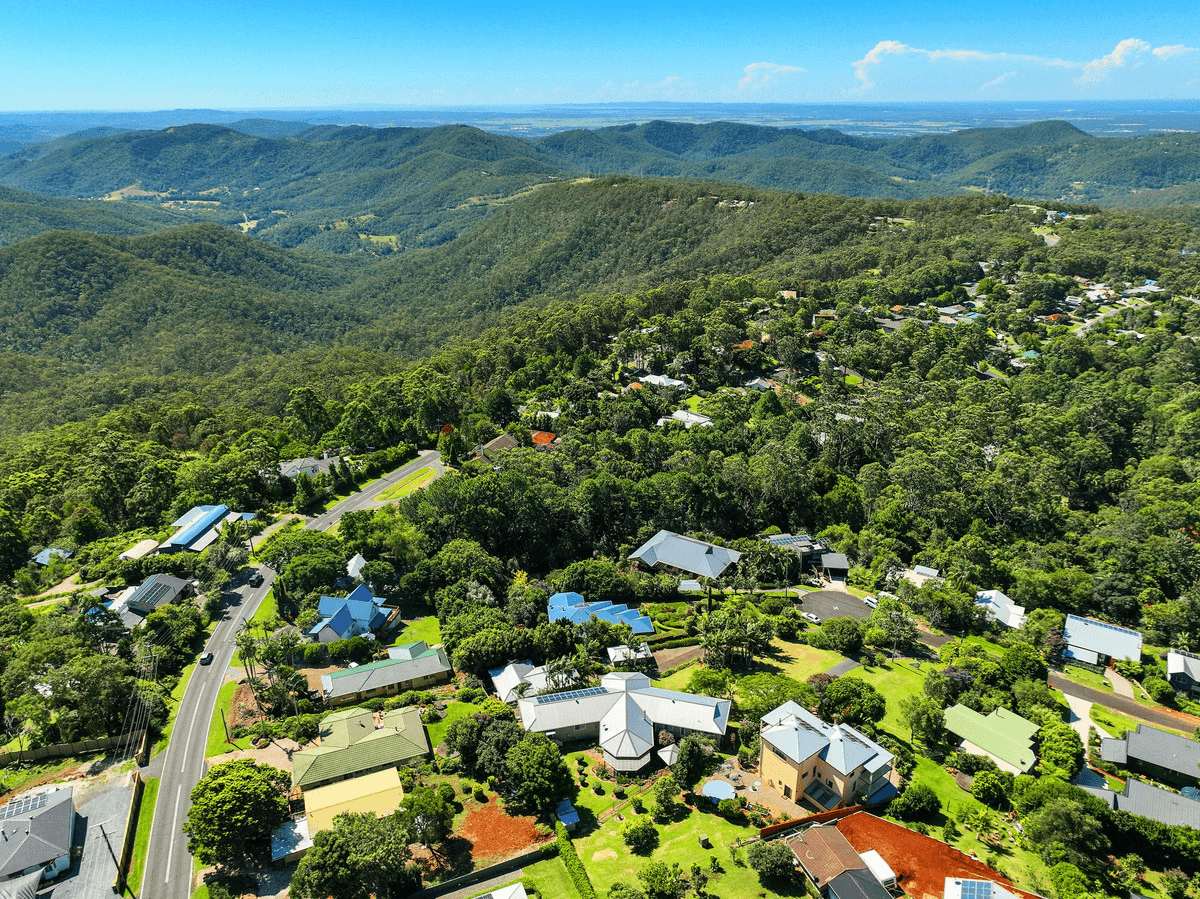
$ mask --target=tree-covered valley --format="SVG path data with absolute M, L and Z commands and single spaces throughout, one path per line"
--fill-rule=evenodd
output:
M 953 701 L 984 714 L 1001 708 L 1037 719 L 1042 756 L 1036 776 L 996 777 L 985 804 L 1019 819 L 1031 834 L 1019 846 L 1039 872 L 1021 885 L 1076 899 L 1127 893 L 1134 851 L 1163 896 L 1185 896 L 1196 867 L 1196 830 L 1142 825 L 1083 800 L 1066 783 L 1086 759 L 1046 682 L 1068 612 L 1143 631 L 1148 652 L 1125 669 L 1167 706 L 1197 710 L 1167 683 L 1158 650 L 1200 651 L 1200 230 L 1173 213 L 1155 218 L 1089 203 L 1031 202 L 1059 178 L 1098 182 L 1103 165 L 1144 172 L 1137 147 L 1161 156 L 1166 143 L 1099 146 L 1067 125 L 891 142 L 655 123 L 528 142 L 452 128 L 396 134 L 332 128 L 271 140 L 206 127 L 69 139 L 6 157 L 0 277 L 0 703 L 14 732 L 41 743 L 120 735 L 135 691 L 155 727 L 170 720 L 172 691 L 249 555 L 241 540 L 289 514 L 313 515 L 422 451 L 436 451 L 448 472 L 340 520 L 336 533 L 283 527 L 249 547 L 273 574 L 272 608 L 291 632 L 318 623 L 320 597 L 344 591 L 348 562 L 361 555 L 363 579 L 405 617 L 431 622 L 473 703 L 488 669 L 520 657 L 590 671 L 600 650 L 630 634 L 595 621 L 577 628 L 546 620 L 546 595 L 558 589 L 651 609 L 666 635 L 703 648 L 691 687 L 734 696 L 742 749 L 754 745 L 758 718 L 786 697 L 883 734 L 886 701 L 863 690 L 835 709 L 854 678 L 752 680 L 775 643 L 855 654 L 884 672 L 884 649 L 916 648 L 916 624 L 948 642 L 903 710 L 908 740 L 881 735 L 913 777 L 948 760 L 938 716 Z M 758 538 L 783 532 L 812 535 L 846 558 L 851 589 L 898 593 L 864 623 L 808 625 L 781 590 L 801 578 L 797 557 Z M 290 667 L 300 637 L 245 633 L 238 650 L 268 673 L 254 687 L 265 737 L 312 738 L 320 716 Z M 668 575 L 632 572 L 628 555 L 662 528 L 740 550 L 742 562 L 689 598 Z M 494 706 L 442 731 L 454 760 L 485 786 L 515 789 L 527 769 L 510 761 L 523 732 Z M 84 587 L 130 587 L 157 573 L 195 580 L 206 601 L 152 613 L 147 630 L 126 635 Z M 163 539 L 189 508 L 219 504 L 258 515 L 200 552 L 121 558 L 138 541 Z M 793 192 L 851 150 L 879 196 Z M 976 593 L 997 588 L 1030 611 L 1028 623 L 1008 633 L 982 615 Z M 949 185 L 976 186 L 981 172 L 1031 172 L 1011 195 L 973 190 L 940 197 Z M 326 475 L 283 477 L 280 462 L 338 455 Z M 82 202 L 130 185 L 165 198 Z M 920 820 L 918 789 L 897 799 L 892 816 Z M 899 575 L 919 564 L 942 576 L 919 589 Z M 329 659 L 367 661 L 373 649 L 363 640 Z M 150 644 L 162 650 L 158 678 L 143 665 Z M 536 746 L 556 773 L 562 761 L 544 737 Z M 321 894 L 325 882 L 305 868 L 299 887 Z M 1155 184 L 1183 183 L 1186 158 Z M 912 626 L 898 637 L 884 629 L 891 613 Z M 30 560 L 51 546 L 63 552 L 43 566 Z M 395 860 L 407 863 L 411 820 Z M 1192 136 L 1172 135 L 1183 158 Z

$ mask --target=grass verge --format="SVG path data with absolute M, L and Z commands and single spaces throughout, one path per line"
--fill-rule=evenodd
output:
M 128 879 L 129 886 L 135 895 L 140 895 L 145 868 L 150 834 L 160 783 L 160 778 L 146 778 L 139 811 L 135 826 L 134 845 Z
M 388 501 L 405 497 L 430 483 L 436 477 L 436 471 L 431 467 L 421 469 L 406 477 L 394 485 L 381 492 L 377 497 L 378 500 Z
M 235 740 L 231 743 L 226 743 L 226 732 L 222 722 L 227 719 L 227 715 L 237 688 L 237 682 L 230 681 L 224 684 L 219 691 L 218 698 L 210 723 L 205 752 L 206 758 L 212 758 L 235 748 L 240 749 L 250 749 L 250 740 L 246 738 Z

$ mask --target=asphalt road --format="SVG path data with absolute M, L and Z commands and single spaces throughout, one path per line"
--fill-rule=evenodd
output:
M 801 592 L 801 607 L 803 611 L 817 615 L 823 622 L 829 618 L 848 617 L 861 620 L 869 617 L 871 610 L 861 598 L 851 593 L 839 590 L 820 590 L 813 592 Z
M 1069 696 L 1076 696 L 1150 724 L 1177 730 L 1188 731 L 1200 725 L 1200 720 L 1184 713 L 1172 713 L 1163 709 L 1146 707 L 1134 700 L 1078 684 L 1051 672 L 1049 679 L 1050 686 Z
M 215 656 L 212 665 L 195 668 L 177 712 L 174 728 L 165 756 L 149 844 L 141 899 L 187 899 L 191 895 L 193 860 L 187 849 L 187 840 L 181 829 L 190 807 L 190 793 L 205 772 L 205 754 L 209 729 L 219 692 L 236 648 L 234 638 L 255 612 L 273 583 L 274 571 L 262 567 L 264 583 L 258 588 L 243 587 L 238 591 L 242 599 L 229 608 L 204 648 Z M 305 529 L 329 530 L 348 512 L 380 506 L 378 495 L 419 469 L 432 466 L 440 474 L 444 473 L 437 451 L 426 451 L 416 459 L 335 505 L 328 511 L 306 522 Z

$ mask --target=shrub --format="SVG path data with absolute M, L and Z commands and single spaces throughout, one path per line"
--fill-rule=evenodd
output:
M 795 858 L 791 850 L 781 839 L 776 841 L 759 841 L 750 845 L 747 851 L 747 860 L 749 865 L 763 880 L 790 881 L 795 877 Z
M 622 839 L 632 852 L 641 855 L 648 855 L 656 848 L 659 842 L 659 836 L 658 831 L 653 822 L 647 817 L 640 817 L 625 826 L 622 832 Z
M 918 783 L 909 785 L 907 789 L 898 797 L 892 800 L 888 810 L 895 817 L 905 820 L 914 820 L 931 817 L 941 810 L 941 802 L 935 791 L 927 785 Z
M 474 792 L 473 797 L 477 802 L 483 803 L 487 803 L 488 799 L 487 795 L 482 787 L 477 787 Z
M 1158 676 L 1154 676 L 1146 679 L 1143 683 L 1143 687 L 1149 696 L 1156 702 L 1163 704 L 1172 704 L 1175 697 L 1175 691 L 1167 680 Z
M 972 795 L 981 802 L 993 808 L 1000 809 L 1008 804 L 1008 798 L 1013 777 L 997 770 L 984 770 L 975 775 L 971 791 Z
M 454 801 L 456 797 L 456 792 L 452 784 L 446 783 L 438 785 L 438 794 L 443 801 L 450 803 Z

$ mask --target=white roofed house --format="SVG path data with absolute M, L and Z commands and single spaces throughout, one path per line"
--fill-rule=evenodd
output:
M 1142 647 L 1142 636 L 1140 632 L 1093 619 L 1067 614 L 1062 637 L 1067 646 L 1063 651 L 1063 657 L 1093 665 L 1106 665 L 1112 661 L 1122 659 L 1140 662 Z
M 982 607 L 991 620 L 1001 623 L 1011 628 L 1020 628 L 1025 622 L 1025 608 L 1017 605 L 1001 591 L 992 588 L 992 590 L 980 591 L 976 594 L 976 603 Z
M 1173 687 L 1177 690 L 1200 694 L 1200 655 L 1173 649 L 1167 653 L 1166 668 L 1168 679 Z
M 524 727 L 531 732 L 543 733 L 560 743 L 582 741 L 599 744 L 607 764 L 618 772 L 636 772 L 648 765 L 662 733 L 669 732 L 678 741 L 692 733 L 711 736 L 719 742 L 726 732 L 731 701 L 651 687 L 649 677 L 640 673 L 616 672 L 604 676 L 597 687 L 519 698 L 518 713 Z

